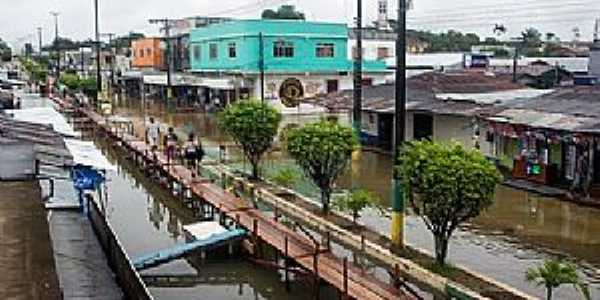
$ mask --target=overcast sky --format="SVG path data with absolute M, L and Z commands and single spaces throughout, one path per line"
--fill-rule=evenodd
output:
M 482 36 L 491 36 L 494 23 L 502 23 L 510 30 L 503 38 L 514 36 L 527 27 L 532 26 L 537 28 L 542 32 L 555 32 L 564 40 L 573 40 L 573 27 L 580 28 L 583 40 L 591 40 L 595 18 L 600 17 L 600 0 L 414 0 L 414 5 L 408 17 L 409 28 L 438 31 L 452 29 L 476 33 Z M 258 18 L 263 8 L 274 8 L 283 3 L 293 4 L 306 13 L 308 20 L 314 20 L 350 23 L 355 13 L 356 0 L 160 0 L 99 0 L 100 4 L 101 32 L 111 32 L 122 34 L 131 31 L 143 32 L 152 35 L 157 33 L 156 27 L 148 24 L 147 19 L 154 17 L 165 17 L 174 18 L 198 15 L 225 16 L 243 18 Z M 37 47 L 36 27 L 43 27 L 44 44 L 54 37 L 54 26 L 49 11 L 57 11 L 61 13 L 59 19 L 60 35 L 78 39 L 85 39 L 93 36 L 93 0 L 0 0 L 0 38 L 13 43 L 33 42 Z M 377 0 L 364 0 L 364 12 L 367 23 L 375 19 Z M 391 18 L 395 18 L 398 0 L 389 0 Z

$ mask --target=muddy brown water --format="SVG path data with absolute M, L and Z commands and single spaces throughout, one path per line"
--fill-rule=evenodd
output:
M 503 186 L 499 186 L 492 206 L 479 217 L 464 226 L 453 237 L 450 247 L 449 261 L 454 264 L 461 265 L 539 297 L 545 297 L 544 289 L 527 284 L 524 274 L 527 268 L 540 264 L 544 259 L 560 257 L 572 261 L 579 267 L 583 277 L 590 284 L 594 299 L 600 299 L 600 213 L 600 209 L 579 206 L 553 198 L 545 197 Z M 214 115 L 198 113 L 171 113 L 164 105 L 150 104 L 144 109 L 136 99 L 122 100 L 115 107 L 115 113 L 132 118 L 141 132 L 144 117 L 155 116 L 166 126 L 173 126 L 182 136 L 192 131 L 200 135 L 210 154 L 216 155 L 218 144 L 232 144 L 218 129 Z M 364 187 L 378 194 L 383 206 L 389 207 L 392 160 L 389 156 L 370 152 L 362 152 L 358 159 L 353 161 L 350 169 L 338 182 L 339 187 L 346 188 L 353 186 Z M 433 239 L 418 216 L 408 215 L 405 235 L 408 243 L 431 252 L 433 248 Z M 359 219 L 363 223 L 385 235 L 389 232 L 389 219 L 369 210 Z M 270 154 L 265 163 L 266 170 L 293 167 L 293 162 L 283 153 L 276 152 Z M 581 296 L 573 288 L 564 286 L 556 291 L 554 299 L 577 299 Z M 283 126 L 291 123 L 302 124 L 316 120 L 320 116 L 291 116 L 284 116 Z M 315 196 L 315 189 L 308 182 L 300 182 L 296 188 L 305 194 Z M 239 153 L 232 149 L 228 154 L 241 160 Z M 347 122 L 347 118 L 341 116 L 342 122 Z M 240 161 L 239 167 L 248 166 Z
M 108 218 L 131 259 L 138 256 L 186 242 L 182 226 L 197 222 L 193 214 L 155 181 L 147 177 L 134 167 L 124 154 L 101 141 L 96 142 L 112 164 L 118 165 L 118 172 L 109 172 L 106 190 L 108 194 L 105 204 Z M 209 253 L 207 260 L 202 260 L 197 252 L 154 268 L 141 272 L 142 276 L 167 277 L 178 283 L 163 285 L 149 284 L 150 293 L 157 299 L 222 299 L 226 300 L 249 299 L 305 299 L 312 296 L 312 287 L 305 281 L 292 281 L 292 293 L 286 292 L 282 274 L 276 270 L 259 267 L 240 257 L 216 257 Z M 320 292 L 324 300 L 337 294 L 333 289 L 325 287 Z

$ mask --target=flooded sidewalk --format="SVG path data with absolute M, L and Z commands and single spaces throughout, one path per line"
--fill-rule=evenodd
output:
M 0 243 L 0 292 L 0 299 L 61 299 L 61 293 L 55 263 L 54 253 L 50 236 L 46 213 L 41 200 L 41 190 L 37 182 L 27 181 L 23 182 L 0 182 Z

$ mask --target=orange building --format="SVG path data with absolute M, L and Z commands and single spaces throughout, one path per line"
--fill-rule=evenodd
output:
M 133 41 L 131 47 L 133 60 L 132 61 L 132 67 L 137 68 L 144 68 L 163 69 L 163 58 L 162 51 L 160 46 L 161 42 L 161 38 L 144 38 Z

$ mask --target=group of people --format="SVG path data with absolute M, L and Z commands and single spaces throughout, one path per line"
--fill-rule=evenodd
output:
M 166 133 L 163 137 L 162 144 L 169 166 L 176 158 L 178 154 L 181 159 L 185 161 L 186 165 L 193 170 L 192 176 L 194 179 L 199 171 L 199 164 L 205 155 L 200 139 L 196 137 L 194 133 L 189 133 L 186 141 L 180 146 L 179 140 L 174 131 L 174 127 L 169 127 Z M 146 125 L 146 129 L 145 133 L 146 137 L 146 142 L 151 148 L 153 152 L 157 150 L 159 145 L 161 133 L 161 124 L 152 117 L 150 117 L 149 121 Z

